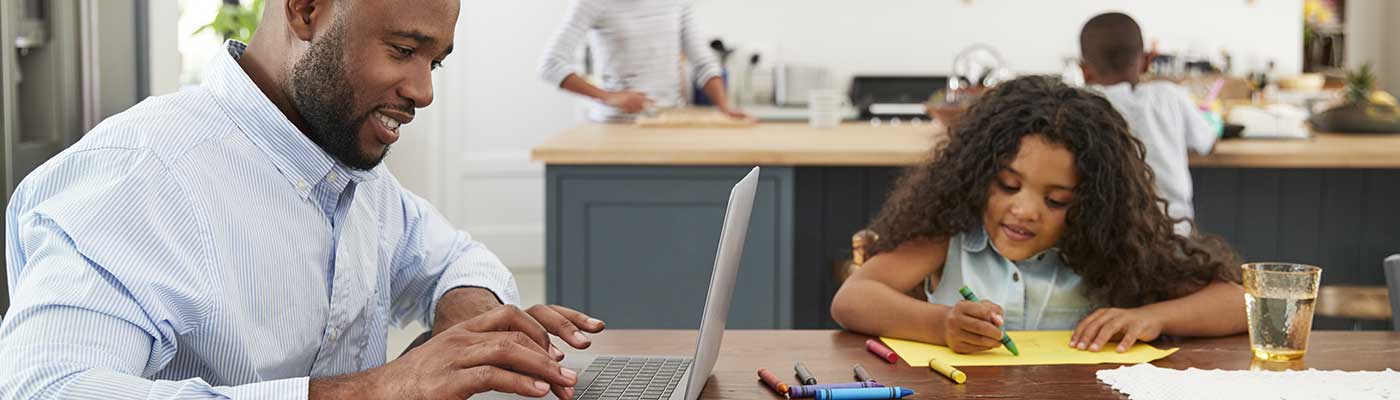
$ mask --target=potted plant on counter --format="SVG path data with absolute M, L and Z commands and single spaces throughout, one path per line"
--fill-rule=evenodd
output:
M 1338 105 L 1309 118 L 1309 122 L 1316 131 L 1342 133 L 1400 133 L 1400 109 L 1397 105 L 1394 97 L 1385 92 L 1373 89 L 1375 78 L 1370 64 L 1366 63 L 1355 70 L 1347 73 L 1344 99 Z

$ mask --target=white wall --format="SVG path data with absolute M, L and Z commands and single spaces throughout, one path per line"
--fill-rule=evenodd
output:
M 1400 21 L 1400 2 L 1387 1 L 1383 19 L 1386 23 L 1386 30 L 1385 35 L 1387 43 L 1383 51 L 1386 56 L 1385 74 L 1383 87 L 1393 94 L 1400 95 L 1400 27 L 1393 22 Z
M 1383 0 L 1349 0 L 1345 12 L 1346 25 L 1345 30 L 1346 68 L 1351 69 L 1369 61 L 1378 70 L 1383 70 L 1386 62 L 1383 51 L 1386 40 L 1384 35 L 1386 30 L 1385 12 L 1386 6 L 1391 1 Z
M 1113 10 L 1128 13 L 1140 23 L 1149 46 L 1156 39 L 1162 50 L 1216 56 L 1223 48 L 1233 53 L 1237 72 L 1275 60 L 1280 73 L 1301 71 L 1302 1 L 1188 0 L 1162 1 L 1081 0 L 1071 1 L 982 0 L 872 0 L 858 1 L 766 0 L 698 0 L 696 9 L 707 33 L 742 47 L 758 49 L 770 61 L 830 66 L 840 83 L 853 74 L 891 73 L 896 74 L 947 74 L 955 54 L 973 42 L 987 44 L 999 50 L 1015 73 L 1060 73 L 1063 58 L 1078 56 L 1078 33 L 1084 22 L 1097 13 Z
M 1053 1 L 963 0 L 699 0 L 695 6 L 704 30 L 737 45 L 776 48 L 786 60 L 827 65 L 842 73 L 944 73 L 955 52 L 976 41 L 999 47 L 1017 72 L 1059 72 L 1061 57 L 1077 55 L 1077 33 L 1084 20 L 1101 11 L 1119 8 L 1138 18 L 1149 38 L 1159 38 L 1166 49 L 1191 49 L 1212 54 L 1225 47 L 1235 52 L 1237 65 L 1274 59 L 1283 73 L 1301 69 L 1301 0 Z M 390 165 L 408 186 L 436 203 L 448 217 L 490 246 L 516 271 L 536 271 L 543 266 L 544 209 L 543 166 L 529 161 L 529 148 L 580 121 L 580 101 L 539 80 L 534 73 L 543 48 L 563 17 L 564 0 L 464 2 L 457 29 L 457 50 L 435 76 L 436 101 L 411 124 L 390 158 Z
M 1346 17 L 1346 59 L 1348 68 L 1355 68 L 1364 63 L 1370 62 L 1377 77 L 1378 88 L 1400 94 L 1400 26 L 1395 25 L 1394 21 L 1400 20 L 1400 2 L 1388 0 L 1349 0 L 1347 4 Z
M 534 72 L 543 49 L 563 15 L 565 2 L 560 0 L 539 1 L 464 2 L 457 26 L 455 51 L 434 76 L 435 100 L 432 106 L 422 111 L 415 122 L 405 127 L 405 134 L 388 159 L 390 166 L 409 188 L 433 201 L 448 218 L 492 248 L 514 271 L 525 272 L 543 269 L 544 211 L 543 166 L 529 161 L 529 149 L 549 136 L 577 123 L 578 101 L 539 80 Z
M 147 25 L 146 29 L 149 52 L 147 56 L 148 73 L 147 80 L 149 84 L 148 93 L 153 96 L 172 93 L 179 90 L 179 76 L 182 65 L 178 45 L 178 33 L 176 21 L 180 18 L 180 5 L 174 1 L 158 0 L 147 2 Z

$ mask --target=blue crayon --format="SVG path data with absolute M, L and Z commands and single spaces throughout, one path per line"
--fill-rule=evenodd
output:
M 886 386 L 875 382 L 861 381 L 863 382 L 857 382 L 830 384 L 807 385 L 793 386 L 788 386 L 788 393 L 790 398 L 808 398 L 815 397 L 818 391 L 824 389 L 868 388 L 881 388 Z
M 818 400 L 856 400 L 879 399 L 897 399 L 914 394 L 914 391 L 906 388 L 898 387 L 886 387 L 882 388 L 858 388 L 836 389 L 823 389 L 818 391 L 815 398 Z

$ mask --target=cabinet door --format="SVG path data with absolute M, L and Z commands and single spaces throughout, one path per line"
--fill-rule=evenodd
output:
M 548 301 L 582 310 L 608 322 L 609 327 L 697 329 L 700 320 L 731 187 L 749 171 L 743 167 L 647 167 L 548 166 L 547 247 Z M 761 174 L 728 321 L 731 328 L 785 328 L 791 325 L 792 170 L 787 168 L 765 168 Z

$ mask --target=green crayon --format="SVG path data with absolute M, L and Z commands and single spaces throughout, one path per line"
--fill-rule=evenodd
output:
M 1000 342 L 1014 355 L 1019 356 L 1019 352 L 1014 342 L 1006 333 L 1004 326 L 1001 327 L 1002 335 Z M 964 286 L 959 289 L 959 293 L 968 301 L 976 302 L 980 301 L 968 286 Z

